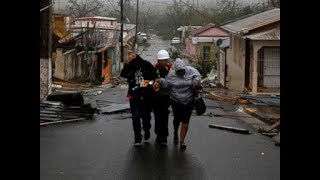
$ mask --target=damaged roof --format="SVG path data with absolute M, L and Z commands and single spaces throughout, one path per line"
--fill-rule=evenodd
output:
M 216 26 L 212 23 L 209 23 L 199 28 L 192 31 L 192 36 L 194 36 L 201 33 L 202 32 L 213 27 L 214 27 Z
M 253 40 L 280 40 L 280 27 L 278 27 L 267 31 L 256 33 L 245 36 L 243 37 L 246 38 Z
M 222 28 L 233 33 L 244 32 L 252 30 L 269 24 L 280 21 L 280 10 L 279 8 L 275 8 L 252 16 L 235 21 L 222 26 Z
M 196 29 L 192 31 L 192 36 L 207 37 L 220 37 L 229 36 L 229 33 L 223 29 L 211 23 L 208 24 L 203 26 L 203 27 Z

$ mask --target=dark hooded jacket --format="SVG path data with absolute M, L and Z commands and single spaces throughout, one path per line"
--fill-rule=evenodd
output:
M 129 86 L 128 89 L 128 96 L 129 98 L 136 97 L 148 96 L 152 94 L 153 93 L 153 89 L 150 85 L 150 87 L 140 88 L 140 83 L 144 80 L 155 80 L 157 77 L 156 70 L 152 64 L 150 62 L 143 59 L 138 55 L 136 57 L 127 64 L 125 64 L 120 74 L 121 77 L 126 78 Z

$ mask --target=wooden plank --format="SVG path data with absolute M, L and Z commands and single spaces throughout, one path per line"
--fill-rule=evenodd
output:
M 73 112 L 75 111 L 55 111 L 45 110 L 41 110 L 40 113 L 43 114 L 54 114 L 69 115 L 67 114 L 72 115 L 91 115 L 91 116 L 95 113 L 89 112 L 85 112 L 79 111 Z
M 279 133 L 275 132 L 270 132 L 272 133 L 260 133 L 267 136 L 272 136 L 270 137 L 275 136 Z
M 53 114 L 44 114 L 40 113 L 40 117 L 61 117 L 61 115 Z
M 85 106 L 84 107 L 76 106 L 61 107 L 55 106 L 40 106 L 40 110 L 49 109 L 53 110 L 57 110 L 61 111 L 59 110 L 70 111 L 96 111 L 96 108 L 89 107 Z
M 48 109 L 59 110 L 63 110 L 78 111 L 84 111 L 84 110 L 88 111 L 92 110 L 90 111 L 95 111 L 96 109 L 97 108 L 87 107 L 63 107 L 47 106 L 40 106 L 40 109 Z
M 59 101 L 42 101 L 41 100 L 40 105 L 43 104 L 54 105 L 59 106 L 63 104 Z
M 64 123 L 69 122 L 73 122 L 77 121 L 86 120 L 86 118 L 76 118 L 78 119 L 73 119 L 65 120 L 50 122 L 40 123 L 40 126 L 44 126 L 52 124 Z
M 60 118 L 54 118 L 44 117 L 40 117 L 40 121 L 57 121 L 62 119 Z
M 219 125 L 213 124 L 209 124 L 209 127 L 214 128 L 222 129 L 224 130 L 228 130 L 230 131 L 239 133 L 244 134 L 250 134 L 249 130 L 245 129 L 232 127 Z

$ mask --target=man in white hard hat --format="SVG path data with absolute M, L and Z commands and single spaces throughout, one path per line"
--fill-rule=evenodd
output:
M 168 128 L 169 111 L 168 109 L 170 105 L 170 92 L 168 88 L 160 87 L 158 85 L 157 79 L 154 85 L 154 87 L 156 92 L 153 109 L 155 120 L 155 132 L 157 135 L 156 141 L 162 145 L 167 145 Z M 169 72 L 171 68 L 172 64 L 170 62 L 170 58 L 169 53 L 165 50 L 160 50 L 157 55 L 157 62 L 155 66 L 157 73 L 157 78 L 165 78 Z

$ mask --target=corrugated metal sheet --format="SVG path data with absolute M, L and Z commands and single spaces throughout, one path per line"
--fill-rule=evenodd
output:
M 275 22 L 280 21 L 280 9 L 278 8 L 277 8 L 257 14 L 240 20 L 233 22 L 230 23 L 223 26 L 222 27 L 222 28 L 231 32 L 236 33 L 242 31 L 247 31 Z
M 243 37 L 246 38 L 253 40 L 280 40 L 280 28 L 276 28 L 266 31 L 258 33 L 252 34 L 245 36 Z

